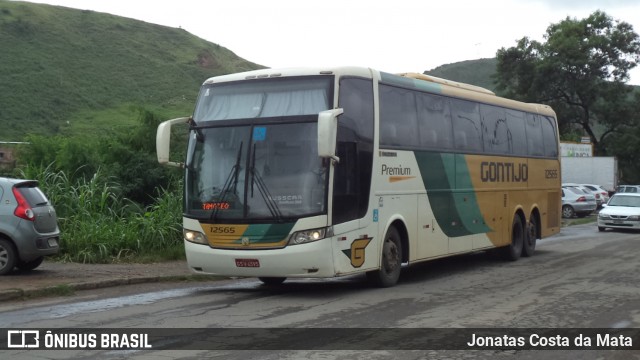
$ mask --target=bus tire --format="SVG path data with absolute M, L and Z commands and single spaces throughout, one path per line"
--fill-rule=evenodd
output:
M 503 248 L 502 251 L 503 258 L 510 261 L 515 261 L 519 259 L 522 253 L 525 233 L 521 218 L 516 214 L 513 221 L 511 235 L 512 239 L 510 245 Z
M 274 286 L 281 285 L 286 279 L 286 277 L 259 277 L 258 279 L 264 284 L 268 286 Z
M 390 287 L 395 285 L 398 281 L 401 272 L 402 256 L 402 243 L 400 234 L 395 227 L 391 226 L 387 232 L 384 238 L 381 261 L 381 265 L 379 270 L 368 272 L 367 275 L 368 279 L 375 285 L 379 287 Z
M 535 250 L 538 237 L 538 230 L 537 217 L 532 214 L 529 222 L 526 227 L 526 234 L 525 232 L 523 247 L 522 252 L 522 256 L 527 257 L 533 256 Z

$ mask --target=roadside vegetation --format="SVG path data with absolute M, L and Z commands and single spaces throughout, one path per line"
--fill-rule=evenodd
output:
M 153 136 L 160 118 L 150 112 L 141 109 L 138 125 L 129 131 L 107 139 L 94 139 L 91 143 L 82 138 L 34 138 L 34 146 L 26 147 L 20 155 L 21 165 L 16 171 L 16 176 L 38 180 L 42 189 L 57 210 L 61 232 L 61 252 L 58 256 L 59 260 L 86 263 L 134 262 L 151 262 L 184 258 L 181 225 L 182 205 L 180 171 L 160 167 L 155 160 Z

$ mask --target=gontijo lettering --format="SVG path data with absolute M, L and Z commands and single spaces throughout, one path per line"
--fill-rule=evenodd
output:
M 528 165 L 524 163 L 498 162 L 489 162 L 485 161 L 480 164 L 481 176 L 481 182 L 526 182 L 528 179 Z

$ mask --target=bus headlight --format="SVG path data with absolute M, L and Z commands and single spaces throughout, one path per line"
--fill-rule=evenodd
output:
M 330 228 L 319 228 L 315 229 L 300 231 L 296 232 L 292 234 L 289 240 L 289 245 L 294 245 L 307 243 L 312 242 L 323 239 L 327 237 L 332 235 L 332 232 Z
M 185 240 L 194 243 L 207 245 L 208 241 L 206 237 L 203 233 L 195 231 L 183 229 L 183 236 Z

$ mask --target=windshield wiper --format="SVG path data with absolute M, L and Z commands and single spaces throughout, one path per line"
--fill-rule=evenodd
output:
M 255 144 L 254 144 L 250 162 L 250 173 L 252 177 L 251 182 L 251 197 L 255 196 L 254 195 L 254 185 L 256 185 L 268 209 L 273 217 L 278 221 L 282 221 L 282 214 L 277 204 L 273 199 L 270 193 L 266 184 L 263 180 L 259 173 L 255 170 L 255 158 L 256 148 Z
M 243 142 L 241 142 L 237 155 L 236 162 L 232 168 L 219 195 L 218 202 L 222 203 L 233 185 L 233 194 L 237 194 L 237 187 L 240 168 L 241 155 L 242 155 Z M 216 206 L 211 213 L 210 220 L 215 219 L 220 207 Z

